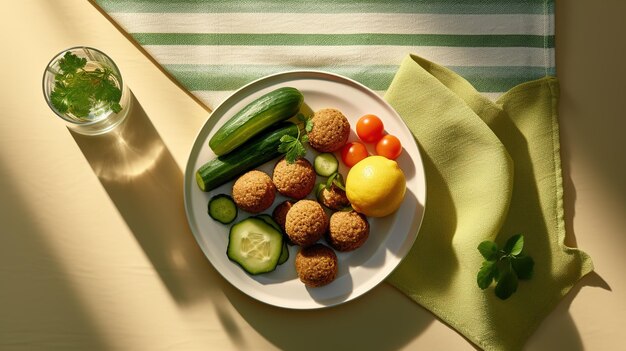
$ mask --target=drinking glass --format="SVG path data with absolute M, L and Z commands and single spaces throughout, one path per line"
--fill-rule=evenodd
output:
M 43 77 L 43 91 L 46 101 L 51 109 L 62 119 L 71 130 L 84 135 L 97 135 L 111 131 L 125 119 L 130 109 L 130 91 L 124 83 L 118 67 L 111 58 L 101 51 L 90 47 L 80 46 L 67 49 L 55 55 L 45 69 Z M 119 104 L 121 108 L 111 108 L 111 103 L 100 99 L 99 93 L 88 95 L 85 91 L 97 91 L 92 87 L 85 89 L 61 90 L 66 87 L 72 88 L 72 84 L 79 84 L 84 88 L 86 84 L 92 84 L 96 87 L 105 80 L 110 93 L 111 85 L 120 90 L 113 95 L 119 96 Z M 81 59 L 86 59 L 86 64 L 72 75 L 62 75 L 63 70 L 60 64 L 68 52 Z M 68 106 L 78 105 L 77 100 L 82 104 L 80 113 Z M 81 96 L 81 100 L 72 99 L 72 94 L 77 94 Z M 66 78 L 59 81 L 61 75 Z M 107 77 L 91 79 L 89 77 Z M 79 77 L 81 83 L 76 83 Z

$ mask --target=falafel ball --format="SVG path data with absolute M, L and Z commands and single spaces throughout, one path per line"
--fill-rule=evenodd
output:
M 305 247 L 313 244 L 323 237 L 327 230 L 328 226 L 328 217 L 322 207 L 318 202 L 311 200 L 300 200 L 294 204 L 288 212 L 286 218 L 285 231 L 289 239 L 295 244 Z
M 232 198 L 238 207 L 245 211 L 253 213 L 258 213 L 263 211 L 271 206 L 275 198 L 275 187 L 269 175 L 261 171 L 256 170 L 252 170 L 239 177 L 235 182 L 232 189 Z
M 369 235 L 369 224 L 365 216 L 354 211 L 348 212 L 336 212 L 331 215 L 330 222 L 330 227 L 327 239 L 330 245 L 335 249 L 339 251 L 351 251 L 363 246 Z
M 285 226 L 286 218 L 288 211 L 293 206 L 294 202 L 287 200 L 277 205 L 272 214 L 273 218 L 282 229 L 285 230 Z
M 345 145 L 350 134 L 350 125 L 348 119 L 337 109 L 328 108 L 316 111 L 311 119 L 313 124 L 312 130 L 308 132 L 309 144 L 315 149 L 321 152 L 333 152 L 338 150 Z
M 311 192 L 315 185 L 316 174 L 310 162 L 304 158 L 297 158 L 294 163 L 289 163 L 283 158 L 275 165 L 273 173 L 273 181 L 278 191 L 285 196 L 297 199 L 303 199 Z
M 335 210 L 341 210 L 346 207 L 350 205 L 350 203 L 346 195 L 345 191 L 333 184 L 330 189 L 325 188 L 320 191 L 318 199 L 322 204 L 330 209 Z
M 295 266 L 299 278 L 307 287 L 320 287 L 329 284 L 336 278 L 338 270 L 338 261 L 335 252 L 330 248 L 321 244 L 315 244 L 315 245 L 300 249 L 295 258 Z

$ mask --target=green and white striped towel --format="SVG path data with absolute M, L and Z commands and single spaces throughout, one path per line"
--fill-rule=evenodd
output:
M 413 53 L 450 68 L 465 78 L 484 94 L 494 99 L 517 84 L 555 73 L 554 48 L 554 0 L 329 0 L 93 0 L 142 46 L 175 79 L 208 107 L 213 108 L 234 90 L 249 82 L 268 74 L 295 69 L 315 69 L 333 72 L 350 77 L 381 93 L 387 89 L 403 58 Z

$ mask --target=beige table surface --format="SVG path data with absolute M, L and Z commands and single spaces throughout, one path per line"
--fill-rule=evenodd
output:
M 458 350 L 473 349 L 472 344 L 386 283 L 357 300 L 335 308 L 315 311 L 292 311 L 275 308 L 253 301 L 223 280 L 202 254 L 187 227 L 182 200 L 182 170 L 196 133 L 208 117 L 208 112 L 171 81 L 88 2 L 80 0 L 3 1 L 0 16 L 0 65 L 3 79 L 0 89 L 0 350 L 251 350 L 328 348 Z M 624 136 L 626 113 L 626 47 L 623 1 L 598 1 L 557 1 L 557 66 L 562 85 L 561 117 L 567 222 L 571 242 L 575 242 L 593 257 L 597 273 L 584 279 L 546 319 L 527 344 L 528 350 L 626 350 L 624 327 L 626 323 L 626 140 Z M 42 70 L 54 53 L 75 45 L 95 46 L 114 57 L 138 102 L 132 118 L 132 128 L 123 143 L 74 137 L 46 106 L 41 91 Z

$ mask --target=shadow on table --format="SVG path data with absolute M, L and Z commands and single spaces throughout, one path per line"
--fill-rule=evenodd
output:
M 595 287 L 607 290 L 611 290 L 608 284 L 596 272 L 592 272 L 580 280 L 560 302 L 553 311 L 549 314 L 531 337 L 525 347 L 525 349 L 532 350 L 562 350 L 581 351 L 585 349 L 577 326 L 570 312 L 570 308 L 573 301 L 581 290 L 585 287 Z
M 335 307 L 315 310 L 289 310 L 260 303 L 248 297 L 230 285 L 225 288 L 225 293 L 232 304 L 246 321 L 258 332 L 279 349 L 284 350 L 395 350 L 401 348 L 421 334 L 435 319 L 433 315 L 413 302 L 387 284 L 381 285 L 357 299 Z M 249 349 L 252 345 L 239 345 Z
M 180 305 L 189 303 L 210 291 L 215 280 L 221 281 L 198 247 L 188 226 L 183 203 L 183 174 L 143 109 L 134 96 L 131 96 L 131 111 L 124 122 L 114 130 L 106 134 L 97 136 L 85 136 L 72 132 L 72 135 L 103 186 L 171 294 Z
M 621 31 L 625 3 L 621 1 L 609 1 L 593 3 L 561 0 L 556 0 L 556 34 L 555 38 L 557 50 L 556 61 L 557 72 L 561 83 L 559 112 L 561 124 L 562 144 L 570 148 L 575 157 L 577 169 L 582 169 L 594 175 L 594 190 L 598 189 L 604 190 L 623 213 L 626 208 L 626 159 L 623 151 L 626 146 L 624 135 L 626 120 L 621 108 L 616 108 L 626 95 L 626 86 L 621 78 L 626 76 L 626 67 L 623 63 L 626 58 L 626 46 L 623 41 L 616 42 L 612 36 L 607 34 Z M 595 24 L 584 28 L 579 25 L 578 18 L 584 18 Z M 580 50 L 580 43 L 585 43 L 584 50 Z
M 33 204 L 26 202 L 19 186 L 21 182 L 12 176 L 11 171 L 4 168 L 9 162 L 0 162 L 0 186 L 3 198 L 7 200 L 0 202 L 1 243 L 0 252 L 0 350 L 28 349 L 53 350 L 71 349 L 82 350 L 109 350 L 113 347 L 110 341 L 99 329 L 91 310 L 76 285 L 68 271 L 67 263 L 53 247 L 49 227 L 42 224 L 41 217 L 34 213 Z

